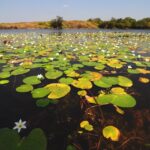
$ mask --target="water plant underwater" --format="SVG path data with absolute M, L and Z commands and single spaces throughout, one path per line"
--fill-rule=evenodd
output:
M 1 43 L 0 44 L 0 63 L 1 67 L 0 76 L 0 82 L 1 88 L 5 88 L 9 86 L 13 87 L 13 93 L 22 95 L 27 94 L 29 95 L 36 106 L 43 110 L 51 105 L 57 105 L 74 91 L 80 102 L 80 108 L 82 112 L 82 116 L 79 120 L 75 133 L 84 138 L 84 135 L 92 136 L 96 136 L 99 142 L 94 149 L 99 149 L 102 142 L 123 142 L 117 147 L 121 147 L 125 140 L 123 129 L 107 120 L 105 112 L 117 113 L 117 115 L 122 116 L 129 110 L 135 107 L 138 102 L 136 99 L 136 92 L 133 88 L 137 81 L 144 86 L 149 84 L 150 75 L 150 58 L 149 54 L 150 42 L 150 34 L 142 33 L 127 33 L 99 32 L 97 33 L 63 33 L 62 35 L 52 34 L 51 35 L 45 34 L 30 33 L 10 34 L 0 34 Z M 41 128 L 35 128 L 25 137 L 20 136 L 17 132 L 23 132 L 20 130 L 27 128 L 28 121 L 19 120 L 17 123 L 14 119 L 16 126 L 13 128 L 18 130 L 17 131 L 7 128 L 0 129 L 0 149 L 7 150 L 31 150 L 46 150 L 47 144 L 46 134 Z M 66 147 L 67 150 L 79 149 L 77 145 L 73 142 L 73 136 L 72 138 Z M 139 78 L 137 80 L 133 79 L 133 75 Z

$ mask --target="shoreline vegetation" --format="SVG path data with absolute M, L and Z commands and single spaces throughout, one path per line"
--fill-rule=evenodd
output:
M 52 28 L 59 29 L 78 29 L 82 28 L 93 29 L 130 29 L 150 29 L 150 18 L 144 18 L 140 20 L 137 20 L 130 17 L 115 19 L 117 18 L 112 18 L 112 19 L 108 21 L 104 21 L 99 18 L 89 19 L 85 21 L 79 20 L 64 21 L 62 17 L 57 16 L 56 19 L 50 20 L 52 21 L 34 22 L 26 22 L 8 23 L 0 23 L 0 29 L 54 29 Z

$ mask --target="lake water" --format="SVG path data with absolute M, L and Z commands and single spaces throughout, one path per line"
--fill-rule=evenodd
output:
M 21 137 L 28 136 L 31 131 L 36 128 L 40 128 L 44 131 L 48 143 L 47 150 L 69 150 L 65 147 L 69 145 L 74 145 L 76 150 L 94 150 L 94 146 L 100 142 L 100 149 L 104 150 L 120 149 L 129 150 L 147 150 L 145 144 L 149 144 L 150 138 L 150 130 L 149 126 L 150 122 L 150 94 L 149 89 L 150 85 L 150 58 L 149 54 L 150 46 L 150 30 L 107 30 L 85 29 L 69 29 L 65 30 L 31 29 L 20 30 L 0 30 L 0 71 L 1 75 L 0 80 L 0 128 L 13 128 L 15 122 L 21 118 L 23 121 L 27 121 L 27 129 L 20 132 Z M 69 93 L 57 101 L 48 99 L 47 95 L 42 97 L 34 98 L 32 92 L 37 89 L 42 88 L 49 84 L 53 85 L 57 83 L 61 84 L 60 79 L 71 77 L 73 81 L 69 85 L 71 89 Z M 118 112 L 115 106 L 110 103 L 107 105 L 96 105 L 88 100 L 88 96 L 95 98 L 101 94 L 101 96 L 109 96 L 116 87 L 122 87 L 121 90 L 114 92 L 115 96 L 122 96 L 121 93 L 129 98 L 128 106 L 124 103 L 115 103 L 122 108 Z M 105 139 L 102 133 L 102 129 L 109 124 L 117 127 L 121 132 L 121 137 L 119 141 L 114 144 L 111 140 Z M 38 84 L 33 85 L 33 89 L 28 92 L 17 92 L 17 88 L 26 83 L 24 78 L 31 77 L 35 77 L 41 73 L 44 77 Z M 88 120 L 93 125 L 94 129 L 91 133 L 79 127 L 82 120 Z M 45 101 L 50 101 L 47 106 L 38 106 L 37 104 L 40 100 Z M 29 70 L 28 72 L 19 74 L 13 73 L 21 68 Z M 86 97 L 77 94 L 82 89 L 86 90 Z M 133 98 L 135 98 L 137 104 L 132 108 L 130 108 L 134 102 Z M 149 81 L 148 83 L 141 82 L 140 79 L 144 79 Z M 0 150 L 6 150 L 1 147 L 1 139 L 0 142 Z M 1 84 L 9 79 L 9 83 Z M 119 79 L 124 80 L 123 83 L 119 83 Z M 103 84 L 98 86 L 97 81 Z M 133 139 L 128 142 L 125 142 L 129 139 Z M 59 72 L 63 75 L 58 76 Z M 57 75 L 56 79 L 52 77 Z M 112 85 L 108 84 L 113 81 Z M 120 114 L 123 110 L 124 114 Z M 67 33 L 59 36 L 62 33 Z M 82 79 L 87 77 L 87 80 Z M 132 99 L 129 95 L 133 96 Z
M 2 29 L 1 31 L 0 29 L 0 33 L 14 33 L 12 34 L 23 33 L 34 32 L 42 34 L 49 33 L 47 34 L 52 33 L 75 33 L 79 32 L 81 33 L 92 32 L 96 33 L 94 32 L 124 32 L 139 33 L 150 33 L 150 30 L 148 29 L 139 29 L 141 30 L 135 29 L 125 29 L 127 30 L 123 29 L 65 29 L 61 30 L 45 29 L 12 29 L 6 30 L 8 29 Z

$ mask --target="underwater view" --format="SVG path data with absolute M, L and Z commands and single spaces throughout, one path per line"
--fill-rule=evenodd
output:
M 146 32 L 127 32 L 111 31 L 107 32 L 103 31 L 91 31 L 87 30 L 83 32 L 76 32 L 79 30 L 72 32 L 36 32 L 32 30 L 29 32 L 13 32 L 0 32 L 0 150 L 148 150 L 150 147 L 150 33 L 148 29 Z

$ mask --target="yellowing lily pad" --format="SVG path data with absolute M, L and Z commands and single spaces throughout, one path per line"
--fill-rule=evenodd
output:
M 79 90 L 77 94 L 80 96 L 86 96 L 87 94 L 86 90 L 81 90 L 80 92 Z
M 111 93 L 116 94 L 126 94 L 125 90 L 123 88 L 119 87 L 115 87 L 111 89 Z
M 84 78 L 79 78 L 78 80 L 74 80 L 72 83 L 73 86 L 77 88 L 84 89 L 91 89 L 92 88 L 92 84 L 88 79 Z
M 62 83 L 51 83 L 53 84 L 49 84 L 44 87 L 50 91 L 50 94 L 48 96 L 49 99 L 57 99 L 61 98 L 65 96 L 69 93 L 71 89 L 69 85 Z
M 32 91 L 33 90 L 33 86 L 32 85 L 24 84 L 16 88 L 16 91 L 19 92 L 23 93 Z
M 150 80 L 148 78 L 140 77 L 139 80 L 140 82 L 145 83 L 149 83 Z
M 80 123 L 80 127 L 88 131 L 93 131 L 93 126 L 87 121 L 83 121 Z
M 106 126 L 103 130 L 102 132 L 104 137 L 108 139 L 111 139 L 113 141 L 119 141 L 120 133 L 119 129 L 113 126 Z

